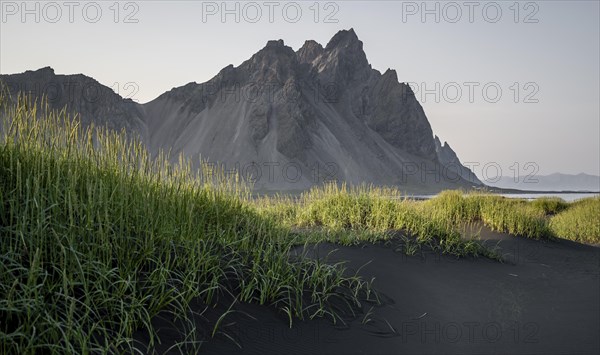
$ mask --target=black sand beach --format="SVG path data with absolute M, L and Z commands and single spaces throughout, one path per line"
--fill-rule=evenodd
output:
M 348 268 L 355 270 L 366 264 L 359 272 L 366 279 L 375 278 L 374 286 L 380 293 L 382 305 L 371 308 L 368 304 L 363 312 L 345 325 L 324 319 L 302 321 L 296 320 L 290 330 L 287 317 L 266 306 L 236 304 L 233 309 L 238 310 L 224 318 L 222 328 L 228 335 L 217 334 L 212 340 L 202 345 L 201 352 L 211 354 L 600 354 L 600 291 L 599 280 L 600 248 L 566 241 L 538 241 L 492 232 L 484 227 L 480 235 L 487 245 L 498 247 L 505 259 L 503 263 L 485 258 L 458 259 L 426 251 L 412 257 L 399 252 L 400 243 L 394 242 L 346 247 L 324 244 L 314 249 L 315 256 L 325 256 L 336 248 L 329 261 L 349 260 Z M 168 323 L 155 320 L 161 328 L 162 344 L 155 349 L 160 353 L 164 352 L 177 336 Z M 209 309 L 203 314 L 209 319 L 213 311 Z M 210 333 L 212 329 L 203 329 L 200 334 Z

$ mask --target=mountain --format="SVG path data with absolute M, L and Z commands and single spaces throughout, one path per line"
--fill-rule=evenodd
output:
M 457 155 L 446 141 L 443 145 L 437 135 L 434 138 L 436 155 L 438 160 L 444 167 L 445 174 L 449 180 L 456 179 L 460 177 L 467 181 L 479 186 L 481 182 L 471 170 L 462 165 Z
M 209 81 L 200 84 L 193 82 L 173 89 L 142 105 L 121 98 L 114 93 L 102 95 L 103 100 L 81 103 L 86 97 L 74 97 L 71 102 L 58 101 L 58 106 L 65 105 L 79 112 L 86 122 L 94 122 L 139 133 L 151 152 L 170 150 L 175 157 L 180 151 L 197 162 L 201 159 L 219 163 L 225 170 L 236 170 L 253 182 L 258 190 L 302 190 L 327 180 L 345 181 L 350 184 L 371 183 L 377 185 L 394 185 L 409 191 L 436 191 L 447 188 L 468 188 L 482 185 L 473 173 L 462 165 L 448 144 L 441 145 L 433 133 L 424 111 L 409 86 L 398 81 L 396 71 L 388 69 L 383 74 L 372 68 L 354 29 L 339 31 L 325 47 L 310 39 L 296 52 L 281 40 L 269 41 L 265 47 L 237 67 L 230 64 Z M 56 75 L 48 67 L 34 72 L 0 76 L 12 89 L 31 83 L 56 83 L 62 93 L 66 81 L 72 80 L 83 83 L 94 80 L 82 75 L 66 76 Z M 103 87 L 99 91 L 104 92 L 110 88 Z
M 600 191 L 600 176 L 590 175 L 582 173 L 575 175 L 555 173 L 548 175 L 543 175 L 510 177 L 502 176 L 496 181 L 484 181 L 487 185 L 495 187 L 515 189 L 535 191 Z
M 8 90 L 13 100 L 17 99 L 19 92 L 28 94 L 35 98 L 45 97 L 50 108 L 60 110 L 65 108 L 72 113 L 79 113 L 82 123 L 86 125 L 93 123 L 98 126 L 104 126 L 116 130 L 125 130 L 130 134 L 137 134 L 146 135 L 143 108 L 130 99 L 125 99 L 115 93 L 112 89 L 101 84 L 93 78 L 81 74 L 71 75 L 57 75 L 52 68 L 46 67 L 35 71 L 27 71 L 23 73 L 10 75 L 0 75 L 0 79 Z

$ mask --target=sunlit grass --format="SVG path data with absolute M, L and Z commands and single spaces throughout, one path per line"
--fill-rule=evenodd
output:
M 561 212 L 569 207 L 570 205 L 562 199 L 557 197 L 542 197 L 531 201 L 531 205 L 536 208 L 542 211 L 547 215 L 554 215 Z
M 455 223 L 480 221 L 493 230 L 536 239 L 552 237 L 547 225 L 546 214 L 544 210 L 524 200 L 506 198 L 498 195 L 474 193 L 462 193 L 458 191 L 446 191 L 430 201 L 425 202 L 435 213 Z
M 596 244 L 600 244 L 600 196 L 593 198 L 589 198 L 574 202 L 568 209 L 552 217 L 550 221 L 550 226 L 553 232 L 559 237 L 575 241 Z
M 462 238 L 459 226 L 454 221 L 439 213 L 424 203 L 403 198 L 400 190 L 393 188 L 385 188 L 366 186 L 349 188 L 345 185 L 328 184 L 312 189 L 296 198 L 282 197 L 265 197 L 256 201 L 256 205 L 261 214 L 291 228 L 298 228 L 304 237 L 311 242 L 326 241 L 349 245 L 365 242 L 372 242 L 386 240 L 406 233 L 406 237 L 412 237 L 417 244 L 430 247 L 441 252 L 460 256 L 481 254 L 491 256 L 490 252 L 475 241 Z
M 426 202 L 436 213 L 456 223 L 475 221 L 480 221 L 493 230 L 538 239 L 551 239 L 556 237 L 590 243 L 600 243 L 599 230 L 599 198 L 590 198 L 570 203 L 555 197 L 544 197 L 530 201 L 508 198 L 496 195 L 475 193 L 464 193 L 457 191 L 445 191 L 435 198 Z
M 312 242 L 324 240 L 346 244 L 389 239 L 398 234 L 390 232 L 401 230 L 415 237 L 417 241 L 449 253 L 458 255 L 479 254 L 490 255 L 472 241 L 460 237 L 466 234 L 462 228 L 466 225 L 482 223 L 494 231 L 536 239 L 551 239 L 557 237 L 592 242 L 597 239 L 597 218 L 591 218 L 595 212 L 593 203 L 568 203 L 558 198 L 546 197 L 531 201 L 507 198 L 500 195 L 457 191 L 445 191 L 428 201 L 416 201 L 403 198 L 399 189 L 367 186 L 350 188 L 343 185 L 330 184 L 314 188 L 296 198 L 281 196 L 260 198 L 254 203 L 262 215 L 275 220 L 281 225 L 301 229 Z M 577 229 L 580 224 L 583 228 Z

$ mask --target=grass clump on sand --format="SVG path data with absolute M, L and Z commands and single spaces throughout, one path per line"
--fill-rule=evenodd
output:
M 552 235 L 548 227 L 546 212 L 542 209 L 524 200 L 506 198 L 498 195 L 475 193 L 469 193 L 465 194 L 459 191 L 445 191 L 436 197 L 424 203 L 435 212 L 433 213 L 456 223 L 480 221 L 493 230 L 536 239 L 545 238 L 550 238 Z
M 400 234 L 407 234 L 415 239 L 405 237 L 405 242 L 426 245 L 442 252 L 459 256 L 472 255 L 491 255 L 489 251 L 474 240 L 464 240 L 461 236 L 461 231 L 453 221 L 436 214 L 423 203 L 403 198 L 399 189 L 391 188 L 382 188 L 369 186 L 349 187 L 332 183 L 313 188 L 297 198 L 281 197 L 263 197 L 255 202 L 262 215 L 289 227 L 300 230 L 305 239 L 313 242 L 326 241 L 349 245 L 364 242 L 372 242 L 389 239 Z M 407 249 L 413 252 L 416 250 L 412 247 Z
M 575 228 L 568 232 L 565 226 L 559 234 L 557 225 L 561 219 L 566 220 L 570 210 L 578 206 L 578 202 L 570 204 L 558 198 L 547 197 L 531 201 L 507 198 L 499 195 L 480 193 L 465 193 L 457 190 L 445 191 L 428 201 L 416 201 L 404 198 L 398 189 L 361 186 L 351 188 L 344 185 L 330 184 L 316 187 L 296 198 L 279 196 L 259 198 L 255 203 L 262 215 L 288 227 L 302 230 L 307 240 L 316 241 L 324 240 L 345 244 L 389 239 L 400 230 L 415 236 L 418 243 L 425 243 L 444 252 L 459 255 L 479 254 L 490 255 L 474 241 L 461 238 L 464 226 L 481 222 L 492 230 L 535 239 L 550 239 L 556 237 L 575 238 Z M 571 214 L 592 216 L 594 212 L 588 204 L 582 204 Z M 597 235 L 593 228 L 596 218 L 588 218 L 588 226 L 579 232 L 590 236 Z M 572 219 L 564 223 L 570 227 L 583 223 L 584 218 L 576 222 Z
M 164 154 L 152 160 L 139 141 L 101 128 L 82 128 L 63 111 L 56 112 L 22 97 L 15 103 L 0 95 L 0 259 L 0 353 L 12 354 L 55 353 L 144 353 L 149 350 L 133 341 L 135 330 L 144 329 L 150 334 L 150 347 L 158 340 L 150 320 L 160 312 L 191 322 L 189 303 L 196 298 L 208 306 L 226 298 L 275 306 L 288 316 L 291 324 L 293 318 L 327 316 L 335 321 L 339 317 L 333 302 L 353 306 L 358 305 L 360 296 L 369 294 L 370 285 L 357 277 L 345 276 L 343 264 L 330 265 L 301 256 L 292 258 L 289 252 L 295 242 L 288 230 L 260 216 L 245 198 L 247 192 L 243 186 L 220 175 L 198 175 L 186 159 L 172 165 Z M 191 331 L 179 346 L 187 352 L 196 350 L 203 339 L 195 339 L 194 324 L 189 324 Z
M 568 203 L 557 197 L 544 197 L 530 201 L 508 198 L 497 195 L 477 193 L 463 193 L 459 191 L 444 191 L 434 198 L 423 203 L 438 219 L 447 220 L 457 224 L 480 221 L 493 230 L 536 239 L 551 239 L 557 237 L 588 243 L 600 244 L 600 197 L 590 198 Z
M 562 199 L 557 197 L 542 197 L 534 200 L 530 202 L 533 207 L 542 211 L 547 215 L 554 215 L 559 213 L 563 211 L 571 205 Z
M 550 227 L 555 235 L 562 238 L 580 242 L 595 244 L 600 244 L 600 197 L 582 199 L 573 203 L 567 209 L 552 217 L 550 221 Z

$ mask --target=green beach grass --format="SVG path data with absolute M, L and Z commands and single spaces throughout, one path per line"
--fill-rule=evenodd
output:
M 188 305 L 193 298 L 209 305 L 216 304 L 224 294 L 242 302 L 254 302 L 275 307 L 288 316 L 291 323 L 294 318 L 328 317 L 337 322 L 337 310 L 330 306 L 332 301 L 354 307 L 369 293 L 370 285 L 359 278 L 345 273 L 343 264 L 330 265 L 304 257 L 290 257 L 290 248 L 298 243 L 289 231 L 260 216 L 247 201 L 245 186 L 219 175 L 198 175 L 192 172 L 188 160 L 172 166 L 164 155 L 151 160 L 139 141 L 99 128 L 83 128 L 63 112 L 54 112 L 20 97 L 17 105 L 4 104 L 0 152 L 0 343 L 0 353 L 32 354 L 37 353 L 144 352 L 133 341 L 134 330 L 145 329 L 151 334 L 151 343 L 157 339 L 150 320 L 161 311 L 190 322 Z M 186 346 L 198 347 L 203 339 L 194 339 L 191 331 Z
M 313 188 L 297 198 L 265 197 L 256 200 L 257 208 L 264 217 L 276 221 L 280 224 L 291 228 L 301 230 L 305 238 L 312 242 L 326 241 L 349 245 L 365 242 L 373 242 L 386 240 L 401 235 L 409 242 L 413 242 L 445 253 L 459 256 L 476 255 L 494 256 L 475 240 L 464 240 L 461 236 L 461 232 L 454 222 L 438 214 L 425 203 L 402 198 L 401 191 L 395 188 L 380 188 L 371 186 L 351 187 L 331 183 L 323 186 Z
M 83 127 L 65 111 L 55 112 L 43 103 L 33 103 L 29 98 L 19 97 L 16 104 L 0 94 L 0 271 L 0 353 L 145 353 L 145 346 L 134 342 L 133 333 L 141 329 L 150 333 L 150 348 L 158 338 L 150 320 L 164 311 L 189 324 L 189 333 L 178 347 L 197 350 L 204 339 L 196 339 L 189 304 L 196 299 L 209 306 L 225 299 L 273 306 L 288 318 L 291 327 L 295 319 L 322 317 L 341 322 L 340 303 L 350 310 L 361 309 L 361 302 L 378 302 L 369 282 L 345 271 L 344 263 L 331 264 L 302 255 L 292 257 L 291 249 L 311 243 L 330 242 L 347 245 L 401 238 L 409 255 L 426 246 L 447 255 L 496 257 L 476 239 L 463 239 L 462 227 L 480 221 L 494 230 L 536 239 L 557 237 L 590 243 L 600 242 L 597 220 L 600 198 L 570 203 L 553 199 L 530 202 L 490 195 L 448 191 L 426 202 L 403 199 L 400 189 L 329 184 L 314 188 L 297 197 L 283 196 L 250 198 L 250 189 L 237 179 L 209 169 L 194 170 L 190 161 L 181 157 L 176 165 L 163 153 L 152 159 L 139 140 L 103 128 Z M 215 335 L 229 311 L 225 311 L 209 333 Z
M 589 198 L 574 202 L 565 210 L 553 216 L 550 220 L 550 227 L 554 234 L 558 237 L 574 241 L 599 245 L 600 241 L 600 197 Z

